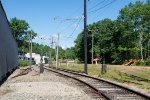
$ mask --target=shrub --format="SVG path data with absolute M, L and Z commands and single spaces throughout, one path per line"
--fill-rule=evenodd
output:
M 143 61 L 137 61 L 136 64 L 138 66 L 144 66 L 145 64 L 145 62 Z
M 150 65 L 150 59 L 148 59 L 145 61 L 145 65 L 148 65 L 146 66 Z
M 22 67 L 30 65 L 29 64 L 29 63 L 30 62 L 19 59 L 19 66 Z
M 149 57 L 144 61 L 140 61 L 136 62 L 136 65 L 145 66 L 145 65 L 148 66 L 150 65 L 150 57 Z
M 122 64 L 124 62 L 118 58 L 114 59 L 116 60 L 113 60 L 111 64 Z
M 149 57 L 146 59 L 150 59 L 150 55 Z

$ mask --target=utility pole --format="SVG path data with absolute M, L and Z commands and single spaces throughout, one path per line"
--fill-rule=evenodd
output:
M 54 44 L 53 39 L 53 35 L 51 40 L 53 41 L 49 44 L 51 44 L 50 53 L 50 58 L 49 67 L 51 63 L 52 65 L 52 54 L 53 42 Z
M 92 66 L 93 64 L 93 46 L 94 42 L 93 44 L 94 40 L 93 38 L 94 38 L 92 33 Z
M 58 68 L 58 55 L 59 43 L 59 34 L 58 32 L 58 36 L 57 40 L 58 38 L 57 43 L 57 47 L 56 50 L 57 48 L 56 55 L 56 68 Z
M 94 34 L 92 32 L 92 66 L 93 64 L 93 59 L 94 59 L 93 55 L 94 49 L 93 51 L 94 39 Z M 89 30 L 87 31 L 95 32 L 95 30 Z
M 150 42 L 150 38 L 148 41 L 148 58 L 149 56 L 149 52 Z
M 140 46 L 141 56 L 142 62 L 143 60 L 143 44 L 142 46 L 143 37 L 142 39 L 143 33 L 141 31 L 140 36 Z
M 86 9 L 87 11 L 86 4 L 87 4 L 86 0 L 84 0 L 84 70 L 85 74 L 88 74 L 87 69 L 87 34 L 86 30 L 87 22 L 87 14 Z
M 32 65 L 32 33 L 28 34 L 30 35 L 30 69 Z
M 93 63 L 93 59 L 94 59 L 93 55 L 94 51 L 94 34 L 92 32 L 92 65 Z M 94 33 L 98 30 L 87 30 L 93 32 L 94 32 Z

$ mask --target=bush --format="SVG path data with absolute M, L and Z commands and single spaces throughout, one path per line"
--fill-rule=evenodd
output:
M 145 61 L 145 65 L 148 65 L 146 66 L 150 65 L 150 59 L 148 59 Z
M 146 66 L 144 65 L 149 66 L 150 64 L 150 58 L 148 58 L 144 61 L 140 61 L 136 62 L 136 65 L 141 66 Z
M 117 58 L 110 63 L 112 64 L 118 64 L 116 65 L 121 64 L 124 62 L 118 58 Z
M 144 66 L 145 64 L 145 62 L 143 61 L 137 61 L 136 64 L 138 66 Z
M 19 66 L 22 67 L 30 65 L 29 64 L 29 63 L 30 62 L 19 59 Z

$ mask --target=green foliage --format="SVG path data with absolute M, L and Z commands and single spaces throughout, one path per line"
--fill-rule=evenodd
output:
M 145 64 L 146 66 L 150 66 L 150 56 L 146 59 Z
M 116 20 L 113 21 L 107 18 L 99 21 L 87 26 L 88 38 L 88 63 L 91 63 L 92 47 L 92 33 L 94 36 L 94 59 L 95 57 L 99 57 L 101 58 L 104 54 L 105 60 L 106 58 L 106 63 L 121 64 L 126 60 L 129 59 L 137 59 L 142 58 L 143 54 L 145 60 L 148 56 L 148 51 L 149 53 L 148 46 L 147 47 L 150 36 L 149 34 L 150 32 L 150 5 L 149 0 L 145 3 L 144 3 L 140 1 L 135 2 L 134 4 L 130 3 L 126 6 L 120 10 L 119 15 Z M 79 60 L 84 62 L 84 41 L 83 32 L 81 32 L 78 36 L 75 42 L 75 51 Z M 149 60 L 145 61 L 145 64 L 148 64 Z M 140 64 L 144 65 L 141 61 L 137 63 Z M 95 32 L 93 31 L 89 31 L 91 30 L 95 30 Z
M 28 50 L 28 46 L 29 47 L 27 42 L 29 41 L 29 35 L 32 34 L 32 39 L 38 34 L 36 33 L 32 30 L 29 30 L 29 28 L 30 28 L 28 23 L 24 20 L 18 19 L 16 17 L 11 19 L 10 18 L 9 25 L 11 29 L 12 33 L 12 34 L 14 37 L 14 38 L 16 41 L 18 45 L 18 50 L 24 52 L 30 51 Z
M 75 51 L 76 55 L 80 61 L 84 61 L 84 45 L 83 42 L 84 44 L 83 40 L 84 42 L 83 37 L 83 33 L 80 33 L 75 41 Z
M 150 64 L 150 59 L 148 59 L 145 61 L 145 65 L 149 66 Z
M 19 60 L 19 65 L 20 67 L 24 67 L 29 65 L 29 62 L 28 61 L 24 61 L 20 59 Z
M 72 48 L 67 48 L 65 51 L 65 59 L 75 59 L 76 58 L 75 49 L 74 47 L 70 47 Z
M 144 61 L 140 61 L 136 62 L 136 65 L 144 66 L 147 65 L 145 66 L 150 66 L 150 57 L 149 57 Z
M 29 29 L 29 24 L 24 20 L 17 19 L 16 17 L 14 18 L 12 18 L 9 22 L 10 28 L 11 26 L 12 33 L 14 37 L 17 41 L 25 40 L 27 33 L 28 27 Z
M 29 24 L 24 20 L 17 19 L 16 17 L 14 18 L 12 18 L 9 22 L 10 27 L 12 31 L 12 33 L 18 45 L 18 47 L 19 47 L 23 45 L 27 36 L 27 31 L 29 27 Z
M 139 59 L 143 57 L 147 61 L 143 62 L 137 62 L 137 65 L 149 65 L 150 60 L 146 58 L 150 55 L 148 43 L 150 36 L 150 0 L 146 0 L 148 1 L 144 3 L 145 2 L 138 1 L 134 3 L 130 3 L 126 6 L 120 10 L 119 15 L 116 20 L 112 20 L 107 18 L 94 23 L 87 26 L 87 31 L 88 35 L 87 38 L 88 46 L 87 50 L 88 59 L 88 63 L 91 63 L 92 49 L 92 36 L 93 34 L 94 42 L 94 58 L 100 58 L 104 57 L 106 61 L 106 63 L 113 64 L 122 64 L 125 60 L 132 59 Z M 9 23 L 12 30 L 13 35 L 18 43 L 19 51 L 21 51 L 25 53 L 29 51 L 29 47 L 28 42 L 29 38 L 29 34 L 32 34 L 33 38 L 37 35 L 36 34 L 33 30 L 29 30 L 29 25 L 25 20 L 21 20 L 16 18 L 12 18 Z M 84 34 L 85 33 L 81 32 L 75 41 L 75 47 L 68 48 L 65 50 L 61 48 L 63 47 L 59 47 L 59 59 L 77 59 L 81 61 L 84 61 Z M 36 53 L 43 55 L 46 55 L 50 57 L 50 51 L 52 59 L 55 59 L 55 49 L 50 48 L 49 46 L 37 44 L 38 43 L 33 43 L 33 52 Z M 89 31 L 91 30 L 96 30 L 94 31 Z
M 136 65 L 140 66 L 144 66 L 145 64 L 145 62 L 143 61 L 139 61 L 135 63 L 137 64 Z
M 28 30 L 28 34 L 26 38 L 27 39 L 29 40 L 29 35 L 32 35 L 32 39 L 35 39 L 33 38 L 37 36 L 37 32 L 36 34 L 32 29 L 30 30 Z
M 39 54 L 41 54 L 43 56 L 49 56 L 50 58 L 50 51 L 51 53 L 51 57 L 54 61 L 56 55 L 54 54 L 56 54 L 55 49 L 48 47 L 50 46 L 45 45 L 41 45 L 37 43 L 33 43 L 33 52 Z M 59 47 L 59 59 L 75 59 L 76 58 L 75 49 L 74 47 L 68 48 L 65 50 L 61 47 Z

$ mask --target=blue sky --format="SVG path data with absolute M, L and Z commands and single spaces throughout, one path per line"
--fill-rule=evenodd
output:
M 45 39 L 36 38 L 34 41 L 40 43 L 49 45 L 52 36 L 56 37 L 57 33 L 60 33 L 60 44 L 63 48 L 70 47 L 74 45 L 74 41 L 78 35 L 83 29 L 83 20 L 82 16 L 83 12 L 83 0 L 1 0 L 8 18 L 9 19 L 16 17 L 20 19 L 26 20 L 29 24 L 31 29 L 32 29 L 37 33 L 39 37 L 44 37 Z M 129 3 L 130 2 L 134 2 L 139 0 L 88 0 L 87 5 L 87 13 L 88 11 L 87 23 L 90 24 L 97 21 L 105 18 L 109 18 L 113 20 L 115 20 L 119 14 L 119 10 Z M 96 12 L 89 12 L 100 8 L 108 4 L 113 1 L 115 1 L 114 2 L 100 10 Z M 141 1 L 147 1 L 145 0 L 140 0 Z M 68 19 L 73 19 L 71 20 L 66 20 Z

